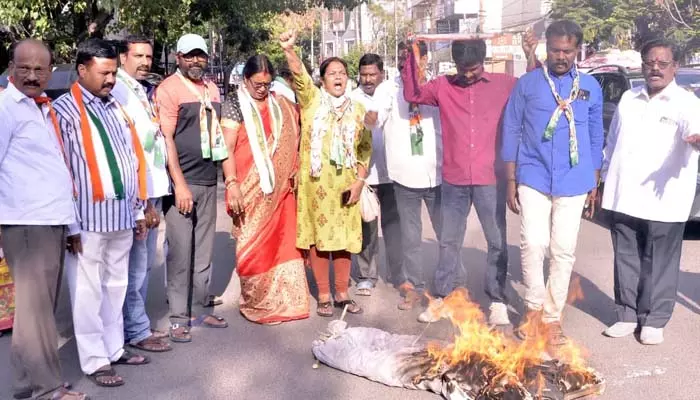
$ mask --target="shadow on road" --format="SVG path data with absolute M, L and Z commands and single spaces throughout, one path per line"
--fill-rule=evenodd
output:
M 677 302 L 696 314 L 700 314 L 700 273 L 696 273 L 684 271 L 681 270 L 677 298 Z

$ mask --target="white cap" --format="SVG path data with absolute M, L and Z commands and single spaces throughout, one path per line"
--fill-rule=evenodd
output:
M 178 40 L 176 50 L 178 53 L 187 54 L 194 50 L 201 50 L 208 55 L 208 48 L 206 43 L 203 37 L 199 35 L 195 34 L 185 34 Z

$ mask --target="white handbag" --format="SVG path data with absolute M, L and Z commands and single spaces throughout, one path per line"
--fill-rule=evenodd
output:
M 362 220 L 365 222 L 369 222 L 373 221 L 379 217 L 380 213 L 380 207 L 378 199 L 373 189 L 369 185 L 365 184 L 361 192 L 360 197 L 360 209 Z

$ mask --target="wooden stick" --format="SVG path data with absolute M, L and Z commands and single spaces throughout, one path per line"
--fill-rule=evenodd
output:
M 346 315 L 348 307 L 348 304 L 345 304 L 343 311 L 340 318 L 340 321 L 343 321 Z
M 487 39 L 495 37 L 497 35 L 490 33 L 452 33 L 448 34 L 418 34 L 414 36 L 414 40 L 433 41 L 452 41 L 459 40 L 482 39 Z

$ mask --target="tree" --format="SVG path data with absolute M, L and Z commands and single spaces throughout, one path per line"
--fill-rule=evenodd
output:
M 300 11 L 316 6 L 337 7 L 354 7 L 363 0 L 162 0 L 153 1 L 133 0 L 53 0 L 49 1 L 27 0 L 3 0 L 0 10 L 0 25 L 6 28 L 5 45 L 31 36 L 49 42 L 59 60 L 69 60 L 77 44 L 89 36 L 103 36 L 105 32 L 125 30 L 134 33 L 148 34 L 157 40 L 172 44 L 184 32 L 194 32 L 205 33 L 213 26 L 221 29 L 230 42 L 235 41 L 242 51 L 251 51 L 261 41 L 269 40 L 270 32 L 265 23 L 272 13 L 278 13 L 285 10 Z
M 552 18 L 557 19 L 564 18 L 574 20 L 583 27 L 585 41 L 600 47 L 613 46 L 624 48 L 638 48 L 651 37 L 664 36 L 675 41 L 686 51 L 700 48 L 700 8 L 694 0 L 554 0 Z

